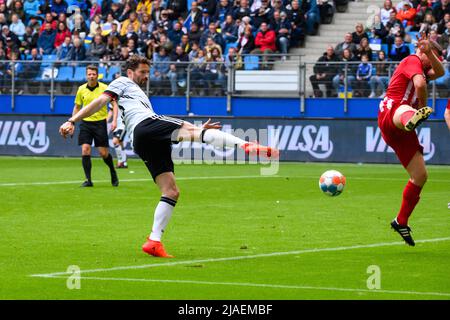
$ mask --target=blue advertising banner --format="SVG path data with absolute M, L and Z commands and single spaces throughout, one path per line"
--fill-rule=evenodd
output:
M 259 118 L 227 118 L 214 118 L 222 122 L 224 130 L 235 134 L 250 141 L 256 140 L 271 145 L 277 145 L 280 151 L 280 161 L 346 162 L 357 163 L 399 163 L 393 151 L 387 146 L 382 138 L 376 120 L 342 120 Z M 58 134 L 58 128 L 68 118 L 64 116 L 0 115 L 0 155 L 35 156 L 80 156 L 81 150 L 77 143 L 78 130 L 73 138 L 65 140 Z M 417 131 L 420 143 L 424 146 L 424 157 L 428 164 L 450 164 L 450 132 L 443 121 L 426 121 Z M 219 157 L 230 157 L 236 152 L 232 149 L 220 150 L 199 143 L 184 142 L 174 145 L 174 158 L 202 158 L 205 150 Z M 207 118 L 185 117 L 186 121 L 202 123 Z M 127 137 L 126 142 L 126 149 L 129 156 L 134 155 Z

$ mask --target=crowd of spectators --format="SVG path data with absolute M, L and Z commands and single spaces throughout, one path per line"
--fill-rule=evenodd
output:
M 450 0 L 402 0 L 394 6 L 391 0 L 385 0 L 383 6 L 370 22 L 365 26 L 361 23 L 357 23 L 353 32 L 349 32 L 344 35 L 344 40 L 335 47 L 329 46 L 324 54 L 318 59 L 314 69 L 314 73 L 310 78 L 315 97 L 321 97 L 325 95 L 320 89 L 319 84 L 325 84 L 327 97 L 335 97 L 339 95 L 340 90 L 344 84 L 345 79 L 344 75 L 347 74 L 347 88 L 353 91 L 353 96 L 360 97 L 384 97 L 386 87 L 395 66 L 395 62 L 399 62 L 413 52 L 417 33 L 426 32 L 430 38 L 438 43 L 443 48 L 443 59 L 450 63 Z M 335 63 L 340 61 L 353 62 L 347 65 L 346 73 L 343 66 Z M 446 86 L 445 81 L 450 82 L 449 69 L 442 83 Z
M 96 61 L 107 64 L 113 61 L 122 61 L 134 54 L 144 55 L 155 63 L 151 70 L 151 81 L 169 81 L 173 96 L 177 93 L 177 89 L 184 76 L 184 68 L 173 64 L 190 61 L 196 63 L 197 78 L 202 79 L 222 80 L 227 66 L 239 60 L 241 55 L 250 54 L 281 53 L 284 60 L 290 47 L 302 45 L 305 40 L 307 11 L 311 9 L 311 0 L 200 0 L 192 2 L 189 9 L 186 0 L 5 0 L 0 0 L 0 60 L 37 60 L 44 55 L 56 55 L 59 61 Z M 332 1 L 319 0 L 312 3 L 319 6 L 319 11 L 324 17 L 332 13 Z M 0 71 L 0 77 L 8 78 L 9 74 L 7 70 L 8 63 Z

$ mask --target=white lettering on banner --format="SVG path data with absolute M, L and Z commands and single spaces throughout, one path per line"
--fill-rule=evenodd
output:
M 392 153 L 394 152 L 391 147 L 387 146 L 387 145 L 381 135 L 381 132 L 379 128 L 370 126 L 371 127 L 366 127 L 366 152 L 375 152 L 379 153 L 388 152 Z M 430 160 L 434 156 L 435 150 L 435 146 L 431 139 L 431 128 L 427 127 L 424 127 L 417 130 L 417 132 L 419 143 L 423 146 L 424 160 L 426 161 Z
M 320 159 L 326 159 L 333 153 L 333 144 L 329 137 L 329 126 L 321 126 L 317 127 L 313 125 L 307 125 L 304 127 L 299 125 L 297 126 L 285 125 L 287 126 L 280 125 L 276 127 L 272 125 L 268 125 L 269 145 L 278 147 L 279 150 L 300 151 L 308 153 L 315 158 Z M 278 140 L 278 144 L 274 143 Z
M 50 144 L 50 140 L 46 133 L 46 123 L 43 121 L 38 122 L 28 121 L 0 121 L 0 146 L 19 146 L 24 147 L 36 154 L 41 154 L 48 150 Z

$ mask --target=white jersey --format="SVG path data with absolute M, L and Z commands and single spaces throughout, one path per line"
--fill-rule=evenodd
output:
M 110 83 L 105 92 L 107 94 L 116 99 L 120 110 L 121 117 L 126 129 L 132 140 L 134 129 L 139 123 L 148 118 L 154 117 L 157 115 L 153 110 L 150 100 L 140 87 L 133 81 L 127 77 L 121 76 Z

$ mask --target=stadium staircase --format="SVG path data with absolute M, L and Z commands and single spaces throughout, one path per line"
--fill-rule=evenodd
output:
M 382 8 L 384 0 L 366 0 L 362 1 L 349 1 L 346 12 L 340 12 L 336 11 L 331 24 L 321 24 L 319 28 L 319 32 L 316 36 L 307 35 L 304 48 L 292 48 L 289 53 L 294 54 L 303 55 L 300 59 L 304 62 L 308 62 L 306 70 L 306 97 L 312 96 L 312 88 L 308 77 L 313 74 L 313 65 L 317 60 L 326 50 L 326 46 L 330 44 L 334 47 L 339 43 L 343 41 L 345 33 L 355 31 L 355 26 L 358 21 L 366 25 L 367 19 L 373 14 L 374 9 L 370 10 L 371 5 Z M 274 70 L 289 70 L 298 65 L 298 58 L 291 57 L 285 62 L 278 60 L 274 66 Z

